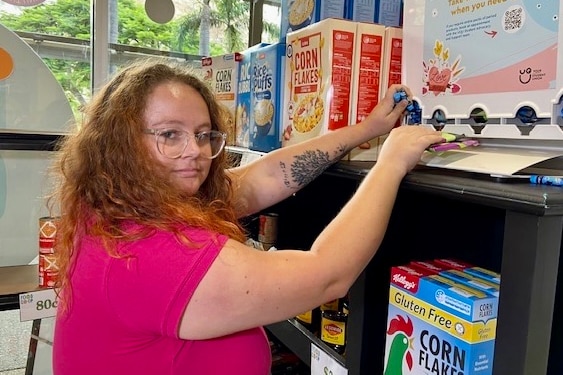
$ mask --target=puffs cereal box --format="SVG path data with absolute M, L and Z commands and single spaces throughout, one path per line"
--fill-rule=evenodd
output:
M 282 98 L 284 86 L 281 79 L 284 69 L 286 47 L 285 43 L 277 43 L 253 50 L 251 56 L 251 81 L 250 102 L 251 116 L 249 138 L 249 149 L 257 151 L 268 152 L 281 147 L 281 138 L 280 119 L 282 115 Z
M 356 23 L 351 21 L 336 19 L 326 19 L 317 23 L 291 33 L 287 34 L 287 43 L 283 113 L 283 133 L 282 146 L 298 143 L 324 133 L 349 125 L 350 121 L 349 116 L 352 73 L 355 44 Z
M 217 99 L 221 104 L 225 106 L 228 112 L 227 133 L 227 145 L 235 145 L 235 113 L 238 77 L 238 67 L 241 57 L 240 53 L 236 52 L 223 55 L 210 57 L 203 57 L 201 61 L 205 79 L 209 84 Z
M 492 375 L 498 304 L 498 298 L 435 274 L 427 274 L 408 267 L 392 267 L 391 277 L 384 364 L 384 374 L 441 375 Z
M 245 50 L 240 52 L 241 57 L 239 63 L 236 101 L 235 120 L 236 135 L 235 140 L 235 146 L 247 148 L 249 147 L 249 135 L 251 111 L 250 93 L 251 89 L 251 52 L 268 44 L 264 43 L 260 43 Z

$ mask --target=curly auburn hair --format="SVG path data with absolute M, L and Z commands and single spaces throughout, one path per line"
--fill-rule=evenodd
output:
M 57 157 L 52 169 L 56 181 L 55 190 L 48 200 L 49 211 L 58 213 L 56 252 L 59 275 L 56 285 L 57 290 L 71 289 L 70 276 L 73 260 L 80 249 L 80 239 L 85 235 L 98 236 L 111 256 L 118 257 L 117 244 L 122 241 L 132 241 L 146 236 L 156 229 L 166 230 L 177 235 L 183 242 L 190 242 L 180 232 L 180 228 L 186 225 L 210 230 L 244 242 L 245 234 L 233 207 L 233 182 L 225 172 L 230 162 L 228 154 L 223 152 L 212 161 L 208 177 L 195 195 L 189 196 L 165 179 L 159 171 L 162 167 L 151 155 L 143 139 L 146 125 L 143 117 L 148 97 L 158 85 L 168 82 L 181 82 L 195 89 L 207 104 L 213 130 L 225 131 L 226 109 L 218 103 L 208 85 L 195 75 L 192 69 L 179 63 L 158 59 L 150 59 L 136 62 L 122 70 L 96 94 L 85 108 L 82 124 L 62 139 L 57 148 Z M 126 222 L 134 222 L 146 229 L 133 234 L 122 226 Z

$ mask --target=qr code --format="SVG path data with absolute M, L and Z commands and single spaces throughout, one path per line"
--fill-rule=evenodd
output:
M 511 9 L 507 10 L 504 14 L 504 30 L 509 32 L 517 30 L 522 28 L 523 22 L 523 14 L 524 16 L 523 8 L 518 7 Z

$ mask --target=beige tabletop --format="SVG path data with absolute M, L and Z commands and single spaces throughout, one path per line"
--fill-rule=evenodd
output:
M 23 265 L 21 266 L 8 266 L 0 267 L 0 296 L 13 295 L 42 289 L 38 286 L 39 281 L 38 277 L 38 265 Z

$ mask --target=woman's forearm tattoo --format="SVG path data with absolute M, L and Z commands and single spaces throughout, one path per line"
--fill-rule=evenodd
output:
M 346 146 L 340 145 L 334 153 L 334 155 L 331 159 L 329 152 L 318 150 L 306 150 L 303 154 L 295 156 L 295 161 L 291 164 L 289 174 L 284 163 L 280 163 L 280 166 L 284 172 L 285 178 L 284 184 L 289 187 L 299 189 L 307 185 L 325 171 L 330 166 L 342 158 L 346 151 Z

